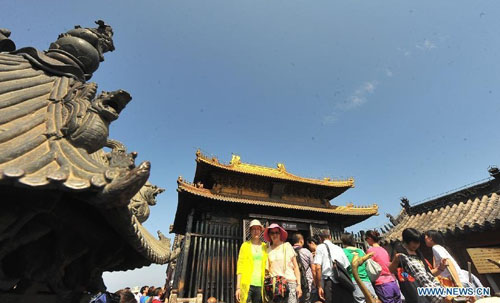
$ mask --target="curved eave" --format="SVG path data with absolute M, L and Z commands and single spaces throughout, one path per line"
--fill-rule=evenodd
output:
M 120 209 L 117 208 L 103 211 L 113 227 L 131 246 L 145 258 L 144 263 L 139 263 L 138 267 L 150 265 L 152 263 L 161 264 L 165 264 L 168 260 L 170 256 L 170 249 L 169 242 L 163 241 L 155 237 L 139 222 L 135 216 L 131 214 L 127 207 L 124 207 Z M 129 268 L 125 265 L 115 267 L 113 270 L 127 270 L 133 268 Z
M 225 196 L 212 193 L 209 189 L 200 188 L 183 181 L 178 181 L 178 192 L 187 192 L 194 195 L 214 200 L 232 203 L 255 205 L 261 206 L 282 208 L 331 214 L 354 216 L 370 216 L 378 214 L 378 206 L 375 204 L 369 207 L 340 206 L 336 206 L 331 208 L 325 208 L 301 205 L 289 204 L 263 200 L 257 200 L 242 198 Z
M 354 188 L 354 179 L 350 178 L 346 180 L 323 180 L 301 177 L 295 175 L 290 173 L 285 170 L 276 169 L 262 166 L 245 163 L 237 164 L 238 165 L 220 163 L 217 158 L 209 158 L 198 153 L 195 160 L 199 163 L 204 163 L 209 165 L 215 167 L 234 172 L 277 179 L 289 181 L 293 181 L 321 186 L 333 188 Z

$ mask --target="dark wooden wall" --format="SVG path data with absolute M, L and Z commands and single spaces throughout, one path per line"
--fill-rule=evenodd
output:
M 242 229 L 241 224 L 236 223 L 216 222 L 203 220 L 194 222 L 192 228 L 192 232 L 187 233 L 182 247 L 182 251 L 178 260 L 183 263 L 178 263 L 174 279 L 174 284 L 173 288 L 178 288 L 180 297 L 195 297 L 198 289 L 202 289 L 205 298 L 214 297 L 220 302 L 233 303 L 236 284 L 236 268 L 239 249 L 242 243 Z

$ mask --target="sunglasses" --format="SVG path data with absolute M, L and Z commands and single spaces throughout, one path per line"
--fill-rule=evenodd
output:
M 269 232 L 269 235 L 278 235 L 281 233 L 279 232 Z

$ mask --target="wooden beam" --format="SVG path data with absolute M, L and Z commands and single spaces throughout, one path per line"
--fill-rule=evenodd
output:
M 260 218 L 272 220 L 287 221 L 295 222 L 321 224 L 325 225 L 328 224 L 328 221 L 319 220 L 307 219 L 288 217 L 275 216 L 267 215 L 253 214 L 249 214 L 250 219 L 251 218 Z

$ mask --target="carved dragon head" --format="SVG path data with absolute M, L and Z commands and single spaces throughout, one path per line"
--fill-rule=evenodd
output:
M 150 210 L 149 206 L 153 206 L 156 205 L 156 196 L 164 191 L 164 189 L 150 183 L 151 182 L 146 182 L 146 184 L 141 188 L 139 192 L 132 197 L 129 207 L 130 210 L 136 217 L 141 223 L 145 222 L 148 218 L 150 214 Z
M 108 92 L 103 91 L 98 97 L 93 100 L 90 110 L 95 112 L 105 120 L 109 123 L 117 119 L 118 119 L 119 115 L 121 112 L 132 98 L 129 93 L 123 90 L 116 90 L 118 91 Z
M 121 112 L 131 99 L 129 93 L 123 90 L 119 90 L 111 92 L 103 92 L 95 98 L 97 87 L 95 83 L 90 82 L 81 85 L 73 89 L 65 98 L 64 103 L 66 110 L 63 116 L 64 123 L 62 129 L 63 134 L 77 147 L 83 148 L 90 154 L 104 147 L 109 133 L 109 124 L 118 118 Z

